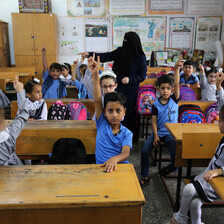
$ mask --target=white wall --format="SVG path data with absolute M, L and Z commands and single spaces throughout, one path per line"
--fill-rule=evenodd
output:
M 15 65 L 14 48 L 13 39 L 12 26 L 11 13 L 14 12 L 19 12 L 18 4 L 18 0 L 0 0 L 0 20 L 2 20 L 8 23 L 9 27 L 9 33 L 10 45 L 11 59 L 11 63 Z M 56 14 L 58 16 L 67 16 L 67 0 L 51 0 L 52 12 Z M 222 42 L 224 46 L 224 24 L 222 27 Z M 223 25 L 224 23 L 224 11 L 223 13 Z

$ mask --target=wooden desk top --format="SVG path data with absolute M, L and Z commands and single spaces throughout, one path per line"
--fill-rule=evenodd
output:
M 165 126 L 177 142 L 182 142 L 182 139 L 183 133 L 220 133 L 219 129 L 218 124 L 202 123 L 165 123 Z
M 143 205 L 145 200 L 134 169 L 133 164 L 119 164 L 117 172 L 105 173 L 103 168 L 95 164 L 90 165 L 51 165 L 17 166 L 3 166 L 0 170 L 0 210 L 7 209 L 27 209 L 64 208 L 89 207 L 127 206 Z
M 224 177 L 219 176 L 221 177 L 216 177 L 212 178 L 209 182 L 213 188 L 222 200 L 224 201 Z

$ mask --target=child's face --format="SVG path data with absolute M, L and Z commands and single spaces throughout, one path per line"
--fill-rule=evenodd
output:
M 208 76 L 208 83 L 211 84 L 216 84 L 216 79 L 217 73 L 209 73 Z
M 185 65 L 183 68 L 184 74 L 188 76 L 189 77 L 194 71 L 194 67 L 191 65 Z
M 168 100 L 171 95 L 172 91 L 173 91 L 173 87 L 168 83 L 162 83 L 158 88 L 158 90 L 161 95 L 163 99 Z
M 111 93 L 109 92 L 114 92 L 117 87 L 117 84 L 115 83 L 113 78 L 105 78 L 107 79 L 103 79 L 101 83 L 101 87 L 103 90 L 104 94 Z
M 35 85 L 32 92 L 31 93 L 27 93 L 27 95 L 29 99 L 31 102 L 40 101 L 42 98 L 42 86 L 40 85 Z
M 62 71 L 59 69 L 51 68 L 50 73 L 50 74 L 53 80 L 54 79 L 58 79 L 58 78 L 61 74 Z
M 219 123 L 219 128 L 221 133 L 224 133 L 224 121 L 220 118 L 219 117 L 219 121 L 218 125 Z
M 62 70 L 62 74 L 65 78 L 66 77 L 69 75 L 69 70 L 63 67 Z
M 126 110 L 123 105 L 122 106 L 119 102 L 115 102 L 109 101 L 111 102 L 108 102 L 105 109 L 104 114 L 106 117 L 110 125 L 113 126 L 120 125 L 120 123 L 122 119 L 125 115 Z

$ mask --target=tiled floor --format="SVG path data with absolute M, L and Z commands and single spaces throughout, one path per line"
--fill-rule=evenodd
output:
M 166 192 L 164 188 L 160 177 L 158 174 L 158 167 L 153 167 L 153 163 L 151 162 L 150 172 L 152 177 L 150 184 L 143 189 L 143 192 L 145 196 L 146 202 L 143 208 L 143 224 L 166 224 L 170 223 L 170 220 L 172 216 L 173 210 Z M 224 223 L 223 219 L 224 215 L 224 207 L 202 207 L 202 221 L 207 224 L 222 224 Z M 140 177 L 140 158 L 141 148 L 144 143 L 144 139 L 140 139 L 139 142 L 133 145 L 133 150 L 129 159 L 130 163 L 133 163 L 138 177 Z M 173 196 L 176 192 L 176 178 L 170 178 L 166 180 Z M 196 174 L 204 168 L 192 169 L 192 175 Z M 184 183 L 182 183 L 181 192 L 183 188 Z M 183 169 L 183 173 L 185 173 L 185 169 Z

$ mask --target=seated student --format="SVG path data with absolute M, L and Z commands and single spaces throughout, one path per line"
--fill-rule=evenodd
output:
M 104 98 L 105 94 L 112 92 L 114 92 L 116 90 L 117 86 L 116 80 L 116 76 L 113 71 L 106 71 L 104 72 L 103 72 L 99 75 L 100 81 L 101 90 L 102 94 L 102 107 L 104 104 Z M 92 120 L 95 120 L 95 113 L 92 118 Z
M 174 81 L 169 75 L 163 75 L 159 77 L 157 83 L 158 87 L 157 87 L 161 95 L 161 97 L 154 102 L 152 108 L 152 128 L 153 132 L 146 141 L 141 151 L 141 175 L 140 184 L 142 187 L 148 184 L 150 180 L 149 169 L 149 156 L 154 147 L 158 146 L 161 139 L 165 142 L 170 152 L 171 160 L 171 164 L 161 169 L 161 175 L 167 175 L 171 172 L 176 170 L 176 167 L 174 166 L 176 143 L 174 139 L 164 125 L 166 123 L 178 123 L 178 110 L 179 88 L 179 69 L 182 65 L 182 62 L 180 60 L 175 63 L 175 70 Z
M 29 120 L 47 120 L 47 115 L 48 111 L 47 109 L 47 105 L 42 98 L 42 87 L 39 80 L 35 78 L 34 80 L 28 82 L 24 87 L 24 88 L 26 92 L 28 109 L 29 116 Z
M 128 159 L 132 145 L 132 138 L 133 134 L 126 128 L 120 123 L 124 115 L 126 110 L 125 105 L 126 101 L 125 97 L 121 93 L 113 92 L 106 94 L 104 100 L 104 109 L 103 111 L 101 96 L 101 91 L 99 79 L 99 71 L 100 59 L 101 58 L 97 57 L 97 62 L 93 61 L 90 67 L 90 70 L 92 74 L 93 84 L 94 97 L 95 101 L 96 121 L 97 132 L 96 143 L 96 152 L 95 150 L 96 162 L 97 164 L 101 164 L 101 167 L 105 167 L 105 172 L 112 172 L 113 170 L 117 170 L 117 163 L 128 163 Z
M 195 66 L 193 62 L 189 60 L 188 60 L 184 62 L 183 67 L 183 72 L 180 73 L 180 85 L 186 85 L 190 87 L 200 87 L 199 83 L 199 79 L 198 79 L 197 75 L 191 74 L 194 72 L 195 68 Z
M 71 78 L 71 65 L 69 63 L 66 63 L 62 64 L 62 74 L 58 77 L 61 79 L 65 79 L 70 80 Z
M 8 99 L 4 93 L 3 94 L 2 90 L 0 90 L 0 107 L 4 107 L 3 108 L 8 106 L 10 103 L 9 99 Z
M 184 187 L 183 192 L 180 208 L 178 212 L 173 214 L 171 221 L 171 223 L 176 224 L 183 224 L 187 223 L 189 218 L 188 215 L 189 209 L 190 212 L 192 224 L 197 224 L 201 223 L 201 207 L 204 202 L 211 202 L 215 201 L 219 199 L 219 197 L 208 181 L 217 176 L 224 176 L 224 136 L 218 145 L 214 156 L 211 160 L 207 168 L 201 173 L 195 177 L 192 183 L 188 184 Z M 223 105 L 220 111 L 219 128 L 221 133 L 224 133 L 224 107 Z
M 1 106 L 0 109 L 0 165 L 23 165 L 21 161 L 17 156 L 15 152 L 16 140 L 17 136 L 18 137 L 22 130 L 29 116 L 27 108 L 27 102 L 25 96 L 25 92 L 23 89 L 23 84 L 18 81 L 17 76 L 16 77 L 14 83 L 14 87 L 17 93 L 18 111 L 19 109 L 19 111 L 14 120 L 10 125 L 6 127 L 6 125 L 4 115 L 4 110 Z
M 203 65 L 200 64 L 199 66 L 200 72 L 200 80 L 201 96 L 201 100 L 214 101 L 216 101 L 216 84 L 217 68 L 213 67 L 207 67 L 206 69 L 207 81 L 206 78 L 205 73 Z
M 61 74 L 62 70 L 62 66 L 58 63 L 52 63 L 50 66 L 50 72 L 48 69 L 46 54 L 46 48 L 42 48 L 41 53 L 42 51 L 43 67 L 43 81 L 42 90 L 43 98 L 64 98 L 67 96 L 66 85 L 66 84 L 59 79 L 59 77 Z
M 224 93 L 223 89 L 221 85 L 224 79 L 224 72 L 223 74 L 221 69 L 220 72 L 217 74 L 216 79 L 216 87 L 217 89 L 216 94 L 217 102 L 219 110 L 221 109 L 221 108 L 224 104 Z

